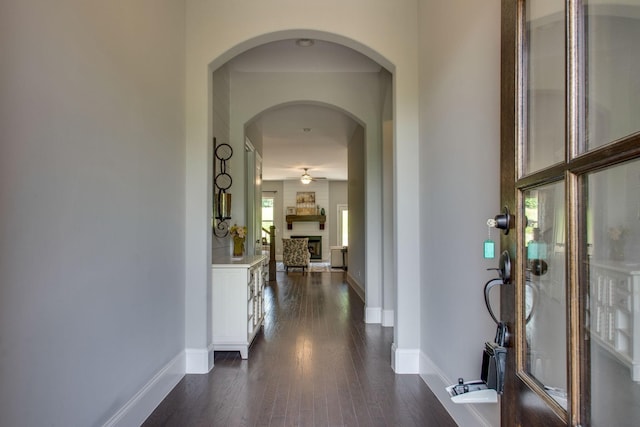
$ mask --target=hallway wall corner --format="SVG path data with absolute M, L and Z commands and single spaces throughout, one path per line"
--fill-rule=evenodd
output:
M 179 382 L 185 376 L 186 360 L 186 355 L 185 351 L 181 351 L 157 373 L 128 401 L 104 424 L 104 427 L 108 427 L 141 425 L 146 419 Z
M 393 327 L 394 325 L 395 311 L 393 310 L 383 310 L 382 313 L 382 326 L 385 327 Z
M 366 307 L 365 310 L 365 320 L 364 318 L 365 323 L 370 324 L 381 324 L 382 322 L 382 308 L 380 307 Z
M 213 361 L 214 357 L 214 353 L 213 346 L 211 345 L 205 349 L 189 348 L 185 350 L 186 356 L 186 374 L 205 374 L 211 371 L 214 365 Z
M 419 372 L 420 358 L 419 360 L 420 353 L 420 349 L 406 349 L 398 348 L 394 342 L 391 349 L 391 362 L 392 368 L 396 374 L 418 374 Z

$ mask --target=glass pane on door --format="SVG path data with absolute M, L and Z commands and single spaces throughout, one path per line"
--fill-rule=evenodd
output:
M 564 204 L 565 198 L 564 181 L 527 190 L 524 195 L 525 213 L 528 225 L 525 230 L 526 254 L 526 284 L 525 301 L 526 329 L 526 370 L 563 408 L 567 408 L 566 304 L 565 241 L 565 217 Z
M 640 189 L 640 160 L 587 175 L 586 183 L 587 201 L 586 205 L 589 288 L 584 309 L 589 340 L 587 360 L 587 370 L 591 380 L 591 399 L 590 412 L 592 426 L 640 426 Z
M 586 149 L 592 149 L 640 131 L 640 0 L 621 1 L 617 0 L 585 0 L 586 70 L 585 101 L 587 118 Z
M 542 1 L 526 1 L 526 51 L 523 56 L 526 60 L 526 108 L 523 126 L 526 131 L 523 156 L 522 174 L 525 175 L 563 161 L 565 157 L 565 113 L 565 31 L 564 2 L 560 0 Z

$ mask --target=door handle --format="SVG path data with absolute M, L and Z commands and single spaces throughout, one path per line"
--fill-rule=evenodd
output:
M 505 250 L 501 254 L 499 261 L 499 268 L 498 270 L 501 278 L 505 284 L 509 284 L 511 277 L 511 261 L 510 257 L 509 252 Z
M 490 291 L 494 286 L 504 284 L 503 280 L 499 278 L 494 278 L 496 279 L 492 279 L 485 284 L 484 290 L 484 294 L 485 304 L 488 311 L 494 321 L 498 326 L 501 322 L 498 319 L 493 311 L 490 301 L 489 297 Z
M 509 253 L 505 249 L 501 254 L 499 261 L 499 267 L 494 269 L 487 269 L 490 270 L 497 270 L 499 277 L 503 284 L 510 284 L 511 274 L 511 261 Z
M 511 272 L 511 261 L 508 251 L 505 250 L 501 253 L 498 271 L 500 277 L 489 280 L 484 287 L 484 298 L 486 307 L 491 317 L 498 327 L 495 339 L 495 343 L 501 346 L 509 346 L 510 336 L 506 323 L 498 319 L 493 310 L 490 300 L 490 292 L 493 287 L 497 285 L 501 285 L 510 284 Z

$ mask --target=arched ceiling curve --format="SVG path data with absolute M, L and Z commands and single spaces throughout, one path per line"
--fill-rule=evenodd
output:
M 315 177 L 325 177 L 331 180 L 347 180 L 347 145 L 358 124 L 349 114 L 325 104 L 301 101 L 275 106 L 262 112 L 248 123 L 261 133 L 263 156 L 263 180 L 297 179 L 303 172 L 303 168 L 309 168 L 309 173 Z M 250 49 L 231 59 L 227 64 L 231 73 L 370 73 L 378 75 L 384 67 L 362 54 L 341 44 L 314 39 L 312 46 L 302 47 L 296 43 L 297 38 L 273 41 Z

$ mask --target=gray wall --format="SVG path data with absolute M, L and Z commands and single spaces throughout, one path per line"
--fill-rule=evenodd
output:
M 216 139 L 216 144 L 230 144 L 230 74 L 227 66 L 223 66 L 212 72 L 212 104 L 213 118 L 212 127 L 213 135 Z M 231 239 L 228 237 L 218 237 L 212 233 L 212 259 L 220 258 L 231 255 Z M 236 202 L 235 198 L 244 197 L 244 193 L 238 187 L 237 183 L 234 187 L 233 183 L 241 182 L 237 179 L 234 179 L 231 188 L 225 191 L 232 196 L 232 202 Z M 214 162 L 212 169 L 212 180 L 220 171 L 220 161 L 216 158 L 212 148 L 211 161 Z M 234 224 L 233 215 L 237 216 L 239 213 L 237 208 L 231 211 L 232 219 L 226 222 L 230 226 Z M 243 158 L 245 154 L 243 150 L 234 149 L 233 156 Z M 214 184 L 211 198 L 217 190 Z M 211 214 L 215 217 L 216 211 Z M 229 169 L 230 162 L 227 164 Z M 236 178 L 232 174 L 232 178 Z
M 365 183 L 364 160 L 365 156 L 364 137 L 364 128 L 358 126 L 354 132 L 349 144 L 348 157 L 348 194 L 349 216 L 349 264 L 348 275 L 363 291 L 365 288 L 365 253 L 367 245 L 365 230 L 365 223 L 364 219 L 365 211 Z
M 496 274 L 485 269 L 497 267 L 498 261 L 483 259 L 482 245 L 487 236 L 486 221 L 500 211 L 499 188 L 500 2 L 496 0 L 480 2 L 454 0 L 445 2 L 421 2 L 420 68 L 422 77 L 420 91 L 420 195 L 422 260 L 421 287 L 421 349 L 426 360 L 420 371 L 428 376 L 435 373 L 440 376 L 436 381 L 428 381 L 436 394 L 443 392 L 443 379 L 453 383 L 460 377 L 475 379 L 480 377 L 481 354 L 485 341 L 493 341 L 495 327 L 484 306 L 483 285 Z M 482 404 L 475 408 L 493 425 L 499 425 L 499 409 L 497 404 Z M 499 246 L 499 235 L 494 229 L 492 236 Z M 452 405 L 451 410 L 460 411 L 465 405 Z
M 382 119 L 382 189 L 382 214 L 383 220 L 382 233 L 383 287 L 382 326 L 394 326 L 396 302 L 396 284 L 394 279 L 396 275 L 395 267 L 396 263 L 395 254 L 396 239 L 394 225 L 394 201 L 395 197 L 394 190 L 394 130 L 393 107 L 393 84 L 391 74 L 385 70 L 381 70 L 381 92 L 383 96 L 382 111 L 381 115 Z
M 167 0 L 88 2 L 79 0 L 39 1 L 3 1 L 0 16 L 0 38 L 3 51 L 0 112 L 0 426 L 101 426 L 163 368 L 183 352 L 185 341 L 184 283 L 185 193 L 184 101 L 185 16 L 183 3 Z

